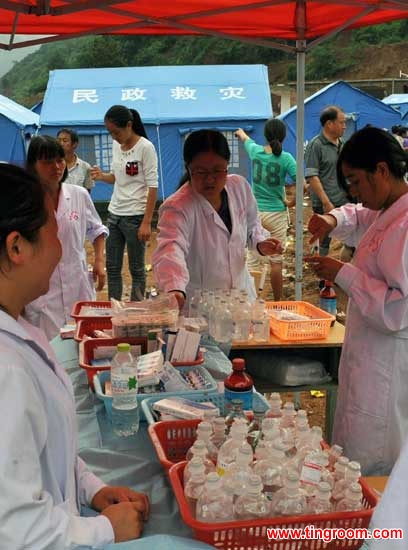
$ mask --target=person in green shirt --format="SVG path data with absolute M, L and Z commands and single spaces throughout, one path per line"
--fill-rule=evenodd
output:
M 256 199 L 262 224 L 270 233 L 272 237 L 279 239 L 280 243 L 285 243 L 288 227 L 287 207 L 295 206 L 296 161 L 290 153 L 283 151 L 282 144 L 286 136 L 286 125 L 280 120 L 271 118 L 265 123 L 264 134 L 267 145 L 258 145 L 240 128 L 234 133 L 244 144 L 245 149 L 252 162 L 252 185 L 253 193 Z M 276 255 L 272 257 L 262 257 L 254 251 L 248 251 L 248 265 L 251 270 L 259 269 L 260 265 L 266 262 L 270 262 L 270 279 L 274 300 L 279 301 L 282 297 L 283 278 L 282 273 L 282 255 Z

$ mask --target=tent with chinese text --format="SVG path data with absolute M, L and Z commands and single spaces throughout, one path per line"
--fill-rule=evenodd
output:
M 61 127 L 75 128 L 79 135 L 78 155 L 92 165 L 98 164 L 105 170 L 109 170 L 111 158 L 111 139 L 103 124 L 104 114 L 113 104 L 122 104 L 139 111 L 149 137 L 154 144 L 159 157 L 159 199 L 164 198 L 175 191 L 183 172 L 182 149 L 186 135 L 195 129 L 212 127 L 225 133 L 231 148 L 231 170 L 248 177 L 249 165 L 247 156 L 234 135 L 234 131 L 241 126 L 256 140 L 263 141 L 263 125 L 272 114 L 271 98 L 266 66 L 260 65 L 212 65 L 206 66 L 169 66 L 122 68 L 57 70 L 51 71 L 40 117 L 41 133 L 55 135 Z M 99 181 L 92 193 L 94 200 L 106 200 L 110 198 L 112 187 Z

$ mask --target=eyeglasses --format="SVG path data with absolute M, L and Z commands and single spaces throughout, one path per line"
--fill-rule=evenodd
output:
M 219 180 L 225 177 L 228 172 L 228 169 L 215 169 L 210 171 L 199 169 L 195 169 L 197 170 L 190 170 L 190 174 L 191 176 L 202 180 L 206 180 L 210 177 L 215 178 L 213 179 Z

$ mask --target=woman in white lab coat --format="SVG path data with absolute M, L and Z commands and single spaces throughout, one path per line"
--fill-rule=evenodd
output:
M 389 473 L 399 455 L 403 441 L 408 433 L 408 190 L 404 177 L 408 171 L 408 156 L 392 136 L 385 131 L 372 127 L 367 127 L 354 134 L 345 145 L 339 157 L 339 166 L 344 176 L 344 184 L 350 194 L 361 206 L 342 206 L 323 216 L 313 215 L 309 222 L 309 229 L 313 235 L 312 239 L 321 238 L 327 233 L 343 241 L 349 241 L 357 235 L 358 245 L 353 261 L 347 265 L 331 257 L 311 257 L 307 259 L 320 278 L 332 280 L 346 292 L 349 298 L 346 322 L 346 331 L 339 369 L 339 387 L 332 442 L 342 445 L 347 456 L 360 462 L 364 475 L 384 475 Z
M 239 175 L 228 175 L 228 163 L 230 159 L 230 152 L 227 140 L 221 132 L 206 129 L 192 132 L 185 141 L 183 153 L 186 170 L 182 186 L 162 204 L 159 214 L 157 247 L 152 257 L 155 277 L 161 290 L 174 293 L 181 309 L 193 293 L 194 289 L 246 289 L 251 299 L 256 297 L 253 280 L 247 269 L 245 259 L 245 247 L 258 250 L 263 255 L 280 253 L 282 249 L 278 240 L 269 238 L 269 233 L 263 229 L 258 217 L 257 205 L 248 182 Z
M 112 542 L 133 539 L 140 535 L 150 506 L 146 496 L 123 487 L 109 487 L 89 471 L 77 454 L 77 438 L 74 400 L 70 380 L 61 367 L 55 362 L 53 353 L 43 333 L 19 316 L 25 306 L 48 291 L 50 278 L 61 256 L 61 245 L 57 236 L 57 226 L 51 197 L 36 179 L 20 168 L 6 164 L 0 164 L 1 199 L 0 204 L 0 416 L 2 423 L 0 443 L 0 548 L 55 550 L 70 549 L 81 545 L 98 548 Z M 82 503 L 102 512 L 98 517 L 86 518 L 79 517 L 79 508 Z
M 102 289 L 105 283 L 104 258 L 104 245 L 108 230 L 103 224 L 86 189 L 76 186 L 64 183 L 67 171 L 63 148 L 57 140 L 50 136 L 36 136 L 31 141 L 27 155 L 27 170 L 36 175 L 47 188 L 52 197 L 58 226 L 58 237 L 62 245 L 62 257 L 51 278 L 49 291 L 26 307 L 25 315 L 30 323 L 42 329 L 50 340 L 59 333 L 60 328 L 72 320 L 71 313 L 74 302 L 95 300 L 95 281 L 98 290 Z M 86 238 L 92 243 L 94 251 L 93 273 L 88 273 L 85 245 Z

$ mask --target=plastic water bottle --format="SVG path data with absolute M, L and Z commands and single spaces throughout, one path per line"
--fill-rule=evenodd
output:
M 319 304 L 320 308 L 329 313 L 336 316 L 337 310 L 337 296 L 333 286 L 333 282 L 325 280 L 325 286 L 321 289 L 320 294 Z
M 189 317 L 199 317 L 199 305 L 201 297 L 201 289 L 194 289 L 194 293 L 190 300 L 189 307 Z
M 137 433 L 139 426 L 139 412 L 137 398 L 138 387 L 137 370 L 137 364 L 130 351 L 130 344 L 126 343 L 119 343 L 117 346 L 117 352 L 113 358 L 111 368 L 111 381 L 113 401 L 112 404 L 112 422 L 114 433 L 119 436 L 129 436 Z
M 218 475 L 214 472 L 207 475 L 204 488 L 199 497 L 196 506 L 196 520 L 208 523 L 212 523 L 229 521 L 233 520 L 233 508 L 232 497 L 223 490 L 222 482 Z
M 233 333 L 233 323 L 231 311 L 228 308 L 227 302 L 225 300 L 221 300 L 217 318 L 216 320 L 215 335 L 215 341 L 222 343 L 226 343 L 231 342 Z
M 246 493 L 239 495 L 234 504 L 234 512 L 235 518 L 239 520 L 260 519 L 270 517 L 271 513 L 271 507 L 270 502 L 262 491 L 263 485 L 260 476 L 256 475 L 250 475 L 248 481 Z

